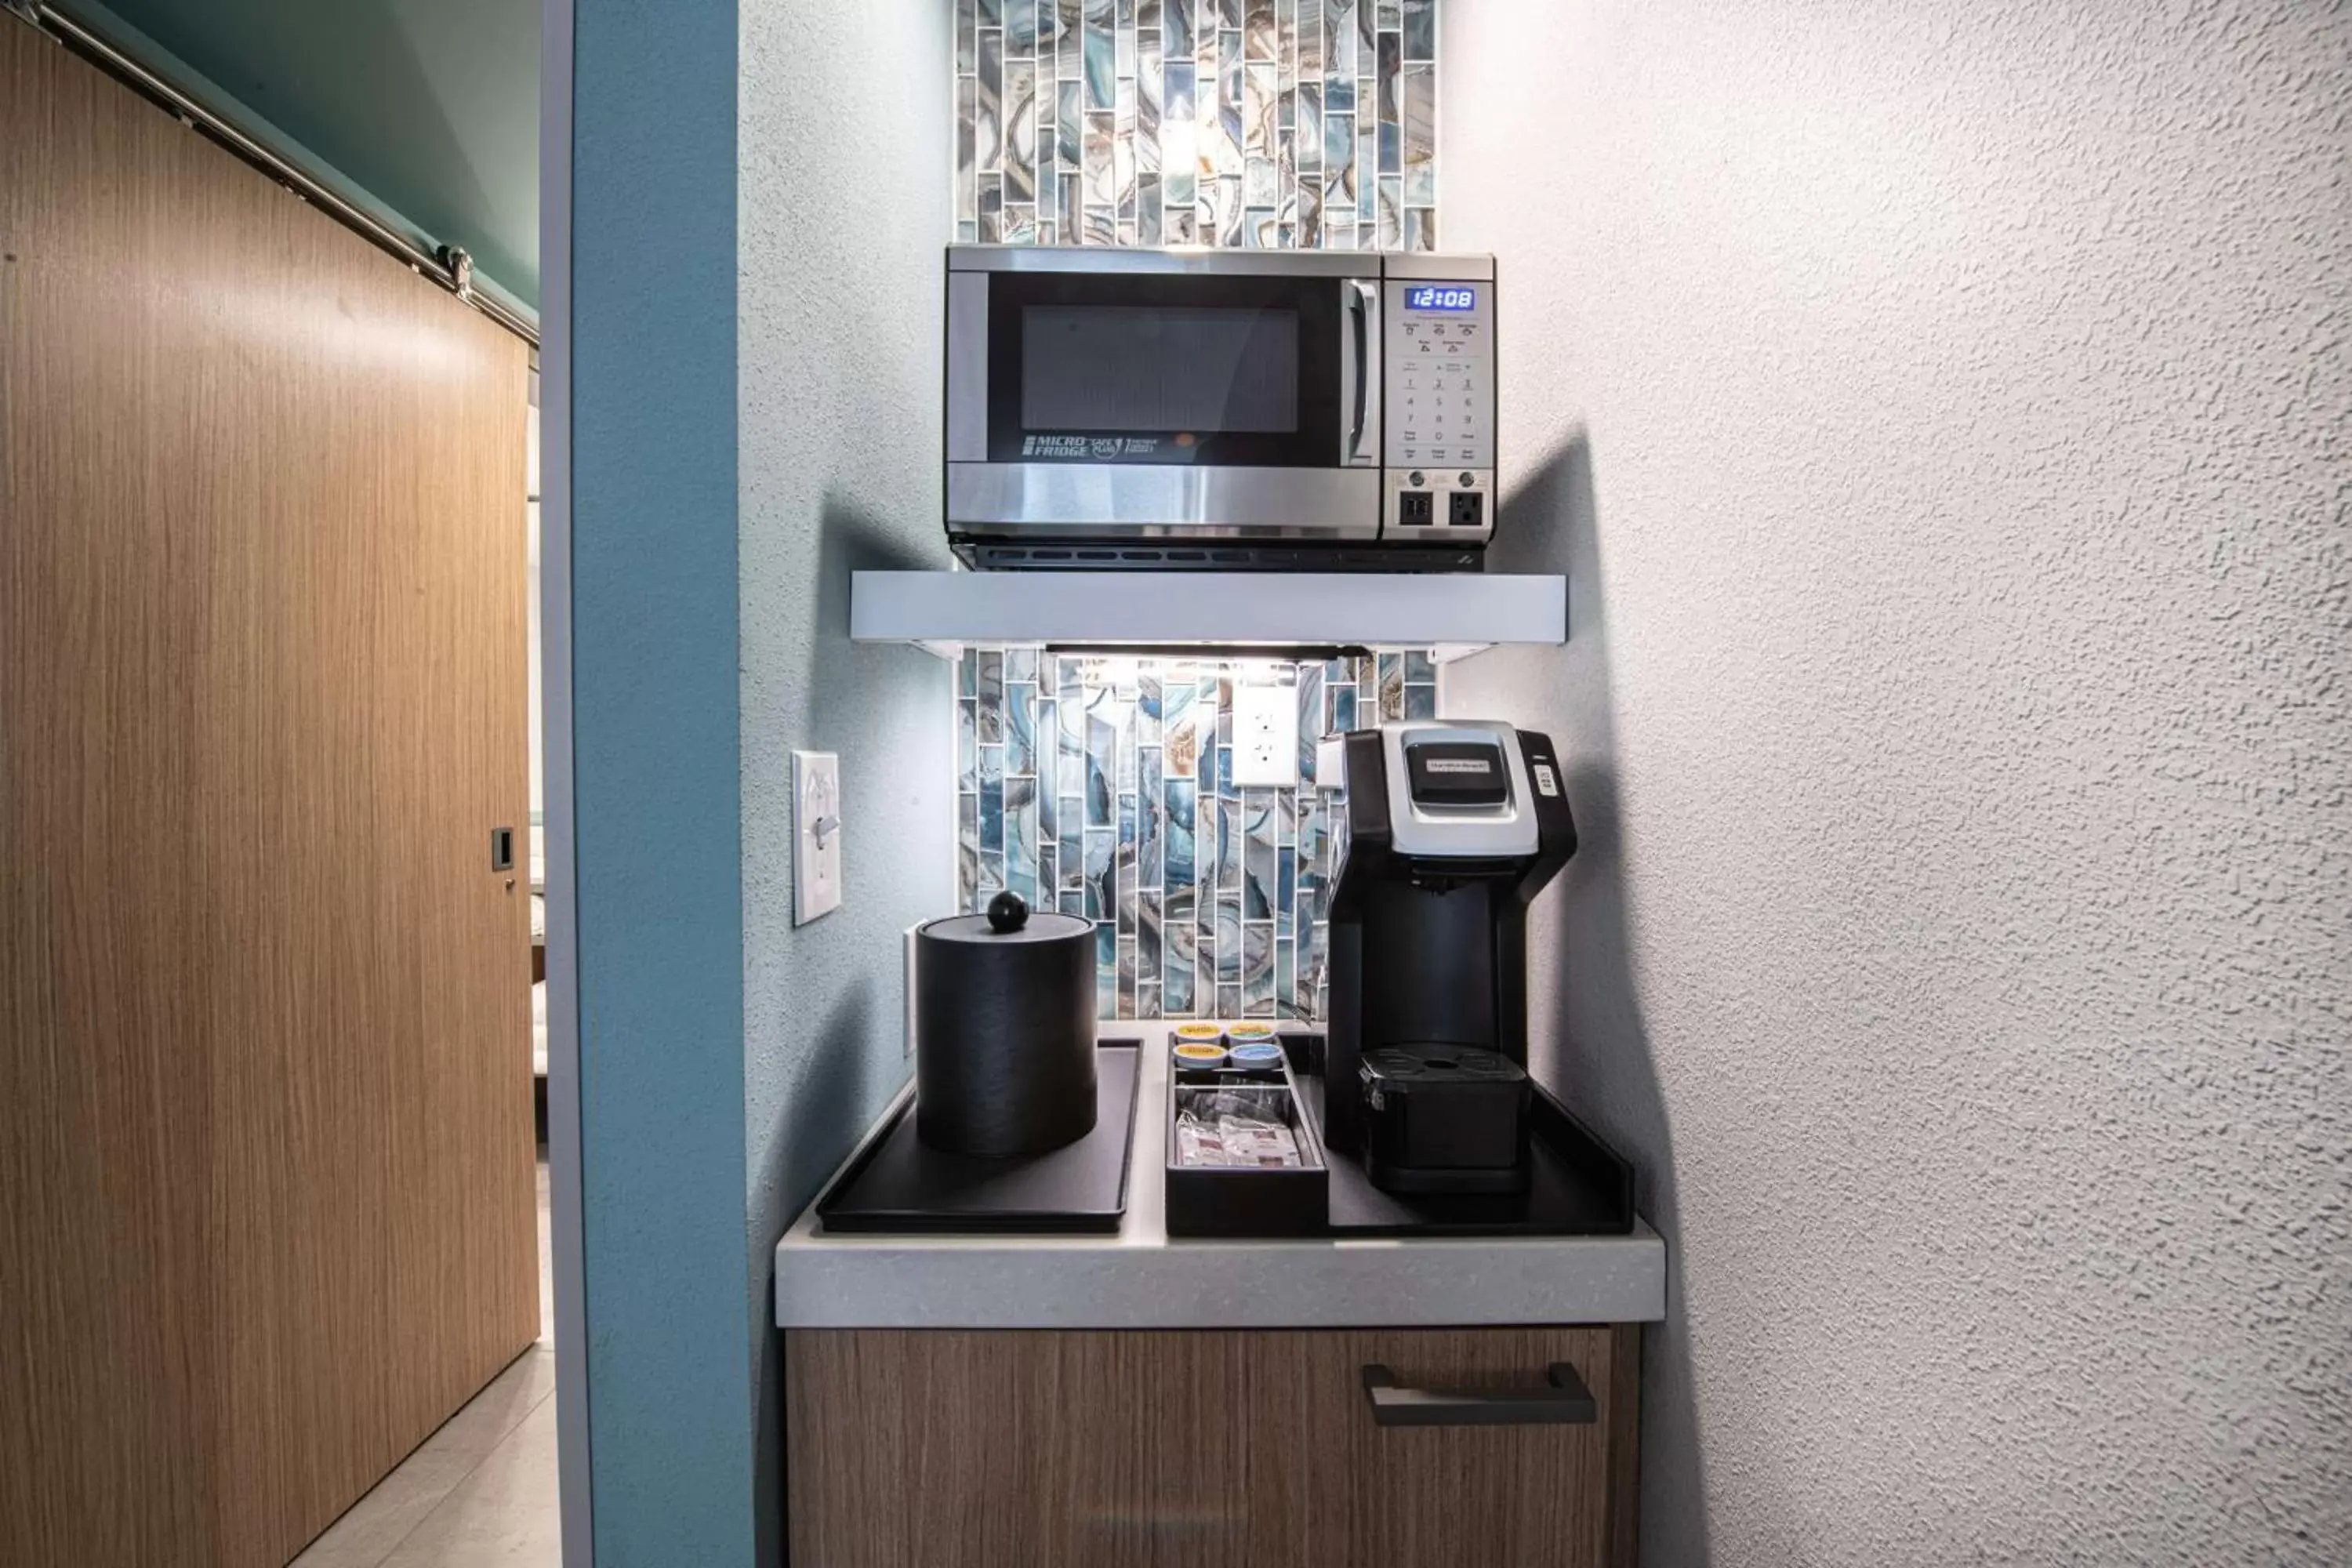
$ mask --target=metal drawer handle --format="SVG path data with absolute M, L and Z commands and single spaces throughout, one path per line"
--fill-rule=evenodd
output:
M 1389 1367 L 1375 1363 L 1362 1367 L 1362 1384 L 1376 1424 L 1384 1426 L 1435 1426 L 1591 1424 L 1598 1420 L 1594 1398 L 1571 1364 L 1562 1362 L 1549 1364 L 1544 1387 L 1491 1390 L 1454 1390 L 1399 1387 Z

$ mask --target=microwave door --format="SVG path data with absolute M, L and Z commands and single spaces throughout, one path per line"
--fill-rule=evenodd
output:
M 951 524 L 967 531 L 1046 537 L 1373 539 L 1379 530 L 1378 289 L 1346 278 L 1269 271 L 1077 272 L 1003 270 L 951 277 L 949 503 Z

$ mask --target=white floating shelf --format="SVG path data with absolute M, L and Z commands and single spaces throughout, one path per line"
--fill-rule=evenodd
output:
M 850 636 L 856 642 L 915 644 L 951 658 L 967 643 L 1172 646 L 1229 647 L 1318 646 L 1435 648 L 1442 658 L 1459 658 L 1499 643 L 1556 645 L 1567 641 L 1567 584 L 1564 576 L 1469 574 L 865 571 L 853 574 Z

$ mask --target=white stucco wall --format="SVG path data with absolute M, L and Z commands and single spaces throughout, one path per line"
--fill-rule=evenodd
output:
M 740 11 L 739 398 L 745 1097 L 753 1353 L 761 1399 L 759 1491 L 763 1562 L 781 1558 L 772 1249 L 782 1230 L 905 1079 L 898 934 L 907 924 L 952 910 L 949 667 L 911 648 L 852 647 L 847 640 L 849 572 L 858 568 L 947 566 L 940 491 L 943 248 L 950 236 L 949 5 L 840 5 L 746 0 Z M 837 751 L 843 783 L 845 905 L 804 929 L 792 927 L 792 750 Z
M 1442 129 L 1444 243 L 1499 253 L 1507 503 L 1498 566 L 1572 571 L 1572 645 L 1457 666 L 1449 702 L 1552 730 L 1570 762 L 1585 851 L 1536 915 L 1536 1051 L 1543 1074 L 1634 1152 L 1675 1261 L 1674 1319 L 1652 1335 L 1645 1376 L 1644 1560 L 1661 1566 L 1983 1563 L 2339 1563 L 2352 1559 L 2352 13 L 2321 3 L 1538 4 L 1449 0 Z

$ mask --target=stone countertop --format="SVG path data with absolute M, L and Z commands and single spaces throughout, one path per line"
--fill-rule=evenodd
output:
M 1117 1235 L 824 1235 L 811 1204 L 775 1247 L 776 1321 L 781 1328 L 1097 1329 L 1330 1328 L 1658 1321 L 1664 1314 L 1665 1244 L 1644 1222 L 1623 1237 L 1286 1239 L 1170 1238 L 1163 1223 L 1166 1025 L 1129 1026 L 1143 1041 L 1128 1209 Z M 898 1113 L 897 1101 L 850 1159 Z

